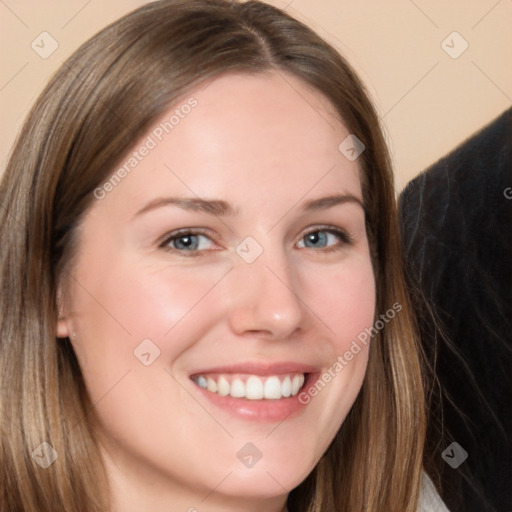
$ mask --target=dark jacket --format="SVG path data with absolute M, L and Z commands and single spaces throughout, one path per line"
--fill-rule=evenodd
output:
M 450 510 L 469 512 L 512 512 L 512 174 L 512 108 L 498 118 L 408 184 L 400 197 L 400 217 L 407 278 L 419 318 L 420 336 L 427 355 L 439 380 L 433 391 L 428 432 L 428 453 L 431 459 L 431 467 L 438 466 L 440 470 L 441 495 Z M 456 470 L 444 461 L 442 453 L 453 440 L 469 454 L 467 458 Z

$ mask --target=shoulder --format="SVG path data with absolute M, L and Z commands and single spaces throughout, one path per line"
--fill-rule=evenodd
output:
M 417 512 L 450 512 L 446 506 L 437 492 L 431 480 L 427 474 L 424 471 L 423 474 L 420 492 L 420 497 L 418 505 Z

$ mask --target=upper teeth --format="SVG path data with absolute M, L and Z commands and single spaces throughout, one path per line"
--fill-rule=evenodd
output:
M 222 396 L 231 396 L 237 398 L 246 398 L 251 400 L 270 399 L 279 399 L 297 395 L 305 380 L 304 374 L 292 374 L 288 375 L 262 377 L 251 375 L 243 377 L 235 377 L 223 375 L 213 376 L 206 376 L 202 375 L 194 377 L 193 380 L 202 388 L 218 394 Z

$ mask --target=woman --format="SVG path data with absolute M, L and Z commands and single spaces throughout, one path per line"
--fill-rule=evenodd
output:
M 132 510 L 401 511 L 430 510 L 443 506 L 423 470 L 425 418 L 421 365 L 400 267 L 392 176 L 386 147 L 374 110 L 358 78 L 339 54 L 309 29 L 280 10 L 258 2 L 237 3 L 218 0 L 153 2 L 106 28 L 81 47 L 59 70 L 35 105 L 17 141 L 0 189 L 2 224 L 2 510 L 128 511 Z

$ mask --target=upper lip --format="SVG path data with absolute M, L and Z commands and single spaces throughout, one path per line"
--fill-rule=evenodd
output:
M 193 371 L 190 376 L 210 374 L 247 374 L 265 376 L 292 373 L 314 373 L 318 371 L 317 367 L 301 363 L 286 361 L 281 362 L 270 363 L 256 362 L 248 362 L 229 365 L 218 366 L 205 368 Z

